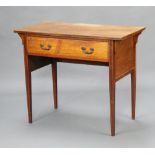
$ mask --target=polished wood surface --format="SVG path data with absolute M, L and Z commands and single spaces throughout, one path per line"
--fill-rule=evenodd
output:
M 71 59 L 86 60 L 95 61 L 108 62 L 109 60 L 109 43 L 106 41 L 87 41 L 75 40 L 63 39 L 59 39 L 43 37 L 27 37 L 27 50 L 30 55 L 34 55 L 51 57 L 58 58 L 66 58 Z
M 56 110 L 58 106 L 57 101 L 58 103 L 57 90 L 57 62 L 55 61 L 53 61 L 52 66 L 52 71 L 53 85 L 53 89 L 54 103 L 54 109 Z
M 24 38 L 23 37 L 24 41 L 23 39 L 24 47 L 24 54 L 25 70 L 25 77 L 26 81 L 25 79 L 26 85 L 27 101 L 28 114 L 29 122 L 30 123 L 32 123 L 32 93 L 31 78 L 31 73 L 29 57 L 27 53 L 26 39 Z
M 84 39 L 84 38 L 91 39 L 98 39 L 117 40 L 121 40 L 125 38 L 131 36 L 129 35 L 134 35 L 140 32 L 145 29 L 144 27 L 128 26 L 120 26 L 106 25 L 92 24 L 74 23 L 56 22 L 40 22 L 42 23 L 35 24 L 18 29 L 15 30 L 15 32 L 20 33 L 34 34 L 45 35 L 49 35 L 55 37 L 75 38 Z
M 134 51 L 134 57 L 133 55 L 134 58 L 133 63 L 134 67 L 131 73 L 131 94 L 132 108 L 131 107 L 132 111 L 131 114 L 132 112 L 132 119 L 135 120 L 135 116 L 136 106 L 136 46 L 138 38 L 138 35 L 136 35 L 133 37 Z
M 110 102 L 110 114 L 111 130 L 111 135 L 114 136 L 115 136 L 115 83 L 116 85 L 115 76 L 115 42 L 111 41 L 110 44 L 110 56 L 109 71 L 109 86 Z
M 72 40 L 64 39 L 63 41 L 62 39 L 61 45 L 58 52 L 59 57 L 64 58 L 74 59 L 85 60 L 99 61 L 104 62 L 108 62 L 109 56 L 109 46 L 108 42 L 102 42 L 90 41 L 86 41 Z
M 125 40 L 115 42 L 115 67 L 116 69 L 115 74 L 115 78 L 116 80 L 121 78 L 124 75 L 132 71 L 134 67 L 134 44 L 133 37 L 128 37 L 130 38 L 124 39 Z
M 57 51 L 56 50 L 58 46 L 58 39 L 48 38 L 44 37 L 40 38 L 42 37 L 27 37 L 27 50 L 29 54 L 38 54 L 40 55 L 45 54 L 45 55 L 50 53 L 51 54 L 56 54 Z
M 139 34 L 146 28 L 142 27 L 118 26 L 108 26 L 102 25 L 65 23 L 59 22 L 44 22 L 42 23 L 36 24 L 19 29 L 15 30 L 21 38 L 24 46 L 25 69 L 25 73 L 27 96 L 27 101 L 29 122 L 32 123 L 32 101 L 31 78 L 31 72 L 50 64 L 52 65 L 53 90 L 54 102 L 54 109 L 58 109 L 58 101 L 57 78 L 57 62 L 64 62 L 85 64 L 98 65 L 109 67 L 109 83 L 110 105 L 110 113 L 111 131 L 111 135 L 114 136 L 115 134 L 115 100 L 116 82 L 125 76 L 129 74 L 131 75 L 131 113 L 132 119 L 135 119 L 136 99 L 136 46 Z

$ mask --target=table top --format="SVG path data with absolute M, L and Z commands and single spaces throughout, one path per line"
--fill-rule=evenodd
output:
M 55 37 L 59 37 L 78 38 L 99 39 L 116 40 L 122 40 L 131 35 L 138 34 L 136 33 L 141 33 L 145 28 L 146 27 L 138 26 L 125 26 L 105 25 L 91 24 L 75 23 L 55 22 L 40 22 L 42 23 L 35 24 L 21 28 L 15 30 L 15 32 L 20 33 L 36 34 L 41 35 L 49 35 Z

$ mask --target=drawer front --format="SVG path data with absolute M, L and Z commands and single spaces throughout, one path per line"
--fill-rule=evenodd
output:
M 33 55 L 48 56 L 46 57 L 64 58 L 70 59 L 85 60 L 96 61 L 107 62 L 109 59 L 109 46 L 108 42 L 86 41 L 77 40 L 59 39 L 52 38 L 38 37 L 27 37 L 27 48 L 28 54 Z
M 44 56 L 49 55 L 51 55 L 56 53 L 56 50 L 58 46 L 58 41 L 57 39 L 49 38 L 31 37 L 27 37 L 27 50 L 29 54 L 46 55 Z
M 86 60 L 106 62 L 109 60 L 109 46 L 108 42 L 104 42 L 90 41 L 70 40 L 63 40 L 62 39 L 60 48 L 58 52 L 59 57 L 67 58 L 72 59 Z

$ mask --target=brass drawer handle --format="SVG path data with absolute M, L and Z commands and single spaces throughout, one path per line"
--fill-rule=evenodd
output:
M 91 51 L 87 51 L 87 48 L 83 47 L 81 47 L 82 52 L 85 54 L 90 54 L 94 53 L 94 48 L 90 48 L 89 50 Z
M 40 48 L 43 50 L 49 50 L 53 47 L 49 44 L 47 48 L 43 46 L 45 45 L 41 44 L 40 43 Z

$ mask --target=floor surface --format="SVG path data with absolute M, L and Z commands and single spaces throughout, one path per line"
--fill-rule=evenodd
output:
M 142 86 L 143 81 L 138 82 L 137 95 L 137 112 L 135 121 L 131 120 L 130 80 L 129 76 L 117 83 L 116 104 L 116 136 L 111 138 L 110 133 L 109 106 L 108 79 L 107 71 L 101 73 L 101 68 L 89 67 L 85 66 L 82 70 L 89 69 L 83 76 L 79 73 L 80 67 L 73 66 L 74 70 L 72 70 L 73 74 L 69 77 L 69 69 L 65 74 L 61 72 L 61 67 L 63 68 L 62 64 L 58 66 L 59 73 L 58 71 L 59 106 L 57 111 L 54 111 L 53 107 L 52 84 L 50 71 L 45 77 L 39 78 L 39 73 L 33 73 L 33 123 L 28 125 L 27 118 L 27 112 L 25 90 L 24 80 L 15 82 L 11 82 L 7 84 L 8 88 L 6 86 L 2 93 L 1 91 L 0 114 L 0 147 L 155 147 L 155 118 L 154 111 L 155 107 L 154 100 L 153 86 L 148 87 L 149 81 L 145 87 L 145 82 Z M 98 74 L 94 75 L 92 69 L 97 69 Z M 51 69 L 47 67 L 40 72 Z M 4 92 L 9 88 L 10 92 Z M 101 76 L 106 78 L 101 78 Z

